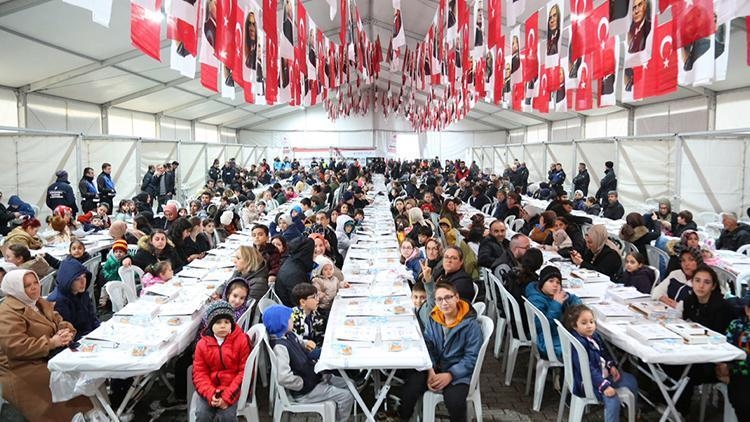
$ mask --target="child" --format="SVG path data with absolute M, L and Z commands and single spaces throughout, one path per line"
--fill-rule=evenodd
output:
M 744 421 L 750 420 L 750 403 L 747 399 L 750 388 L 750 293 L 746 293 L 743 299 L 738 299 L 744 307 L 744 316 L 731 322 L 726 332 L 727 342 L 746 352 L 746 358 L 741 361 L 734 361 L 728 364 L 724 363 L 717 364 L 717 375 L 724 383 L 729 382 L 728 392 L 728 396 L 737 417 L 737 420 Z
M 91 258 L 91 255 L 85 250 L 85 246 L 79 239 L 75 239 L 70 242 L 69 249 L 69 253 L 71 257 L 75 259 L 81 263 L 85 262 Z
M 638 252 L 631 252 L 626 256 L 625 267 L 625 271 L 623 274 L 623 282 L 625 286 L 634 286 L 640 293 L 650 294 L 655 280 L 655 273 L 649 268 L 644 266 L 645 260 L 642 254 Z
M 120 266 L 130 267 L 132 261 L 128 255 L 128 245 L 124 240 L 120 239 L 120 240 L 115 241 L 112 247 L 112 253 L 108 256 L 107 261 L 103 264 L 102 271 L 105 282 L 114 281 L 121 281 L 119 274 L 119 270 Z
M 55 215 L 50 219 L 49 225 L 54 231 L 54 233 L 46 239 L 48 243 L 52 244 L 65 243 L 71 241 L 71 236 L 70 231 L 64 218 Z
M 427 300 L 427 293 L 424 284 L 421 282 L 416 282 L 412 288 L 411 299 L 414 306 L 414 312 L 418 315 L 419 310 L 422 306 Z
M 619 416 L 621 404 L 615 388 L 628 388 L 637 399 L 638 395 L 638 386 L 635 377 L 630 373 L 618 371 L 616 363 L 611 357 L 598 333 L 596 333 L 596 323 L 591 309 L 584 305 L 576 305 L 569 308 L 565 316 L 566 326 L 584 347 L 587 352 L 593 388 L 597 397 L 604 402 L 605 412 L 604 421 L 609 422 L 616 422 L 620 420 Z M 580 396 L 584 395 L 584 388 L 576 352 L 573 348 L 574 384 L 573 394 Z
M 223 299 L 230 304 L 234 312 L 234 318 L 237 322 L 248 309 L 248 298 L 250 289 L 248 283 L 243 278 L 237 277 L 230 281 L 225 288 L 222 297 Z
M 421 251 L 417 246 L 415 241 L 408 237 L 401 242 L 400 249 L 400 263 L 408 268 L 412 273 L 414 281 L 418 280 L 421 269 L 421 264 L 425 258 Z
M 315 362 L 310 356 L 309 352 L 300 344 L 296 336 L 292 331 L 292 309 L 282 305 L 272 305 L 263 313 L 263 322 L 269 334 L 269 340 L 274 352 L 277 363 L 277 381 L 280 386 L 287 389 L 297 402 L 304 403 L 317 403 L 329 400 L 336 402 L 336 421 L 344 422 L 349 420 L 354 400 L 352 395 L 342 382 L 341 378 L 315 373 Z
M 354 218 L 355 224 L 358 228 L 359 227 L 361 226 L 364 220 L 365 216 L 364 210 L 360 208 L 356 208 L 354 212 Z
M 588 197 L 584 202 L 584 210 L 586 214 L 598 216 L 601 212 L 601 206 L 599 205 L 594 197 Z
M 142 280 L 141 279 L 143 289 L 141 293 L 142 297 L 145 293 L 145 289 L 150 286 L 157 284 L 162 284 L 172 279 L 174 275 L 171 263 L 168 259 L 163 261 L 158 261 L 155 263 L 146 267 L 146 270 Z
M 204 233 L 205 233 L 209 243 L 211 249 L 217 247 L 216 243 L 215 230 L 215 222 L 211 219 L 207 218 L 202 221 L 203 229 Z
M 211 421 L 215 418 L 222 421 L 237 421 L 236 413 L 246 362 L 252 347 L 248 337 L 242 330 L 237 328 L 234 318 L 234 311 L 229 303 L 222 300 L 210 304 L 206 313 L 207 326 L 197 344 L 193 363 L 193 380 L 195 387 L 196 421 Z
M 314 285 L 307 283 L 301 283 L 292 288 L 292 299 L 297 305 L 292 311 L 292 320 L 293 326 L 292 330 L 298 335 L 301 342 L 308 352 L 311 358 L 315 360 L 319 358 L 325 332 L 326 323 L 325 319 L 318 310 L 319 302 L 319 294 L 318 290 Z
M 332 303 L 336 296 L 339 288 L 348 288 L 349 284 L 343 280 L 339 280 L 334 274 L 334 265 L 332 261 L 324 255 L 320 255 L 314 259 L 318 266 L 312 270 L 312 284 L 319 290 L 319 307 L 326 312 L 330 310 Z

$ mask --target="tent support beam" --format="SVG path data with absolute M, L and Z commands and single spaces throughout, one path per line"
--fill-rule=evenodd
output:
M 111 107 L 148 95 L 159 92 L 166 89 L 174 87 L 192 80 L 191 78 L 184 77 L 180 77 L 171 81 L 147 88 L 121 97 L 117 98 L 104 104 Z
M 18 12 L 44 4 L 49 2 L 51 0 L 13 0 L 0 4 L 0 17 L 7 16 Z
M 19 90 L 15 90 L 17 101 L 17 119 L 18 127 L 22 128 L 26 128 L 28 126 L 27 109 L 27 94 Z

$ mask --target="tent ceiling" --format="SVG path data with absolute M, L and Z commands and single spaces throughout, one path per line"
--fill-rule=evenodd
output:
M 42 0 L 0 0 L 0 57 L 4 57 L 0 72 L 0 85 L 103 105 L 111 105 L 131 110 L 237 128 L 249 126 L 302 110 L 284 106 L 246 105 L 239 90 L 234 101 L 202 88 L 198 79 L 185 78 L 169 68 L 169 44 L 162 29 L 162 62 L 157 62 L 131 47 L 129 28 L 130 1 L 114 0 L 110 29 L 92 22 L 90 12 L 58 1 Z M 512 129 L 585 115 L 592 116 L 620 111 L 631 106 L 625 105 L 581 112 L 540 114 L 519 113 L 480 101 L 467 117 L 492 129 Z M 711 85 L 711 90 L 718 91 L 750 86 L 750 73 L 745 62 L 745 26 L 735 22 L 732 33 L 728 80 Z M 411 0 L 402 2 L 402 14 L 408 42 L 410 46 L 423 39 L 438 6 L 438 0 Z M 356 0 L 360 14 L 372 40 L 379 34 L 385 51 L 391 27 L 392 13 L 390 2 L 383 0 Z M 339 17 L 329 21 L 327 0 L 302 0 L 316 24 L 331 38 L 337 39 Z M 680 88 L 677 93 L 644 101 L 633 105 L 637 106 L 700 95 L 711 92 L 693 88 Z M 386 73 L 378 84 L 382 89 L 386 84 L 384 77 L 400 83 L 401 75 Z M 418 100 L 424 101 L 424 96 L 417 95 Z

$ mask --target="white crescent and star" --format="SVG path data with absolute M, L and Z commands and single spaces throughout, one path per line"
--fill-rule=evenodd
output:
M 670 59 L 673 42 L 671 35 L 666 35 L 662 40 L 660 46 L 660 55 L 663 60 L 664 68 L 669 67 L 669 59 Z M 664 50 L 667 45 L 669 46 L 667 54 L 665 56 Z

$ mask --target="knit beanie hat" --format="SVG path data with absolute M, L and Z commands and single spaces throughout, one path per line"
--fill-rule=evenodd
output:
M 128 245 L 126 241 L 122 239 L 118 239 L 120 240 L 115 241 L 112 247 L 112 252 L 119 250 L 126 252 L 128 251 Z
M 220 319 L 228 319 L 232 324 L 233 327 L 235 323 L 234 311 L 229 303 L 223 300 L 219 300 L 210 304 L 206 312 L 206 331 L 212 333 L 212 326 Z
M 555 277 L 562 281 L 562 276 L 560 270 L 554 266 L 548 265 L 542 269 L 540 273 L 539 284 L 539 288 L 541 289 L 545 282 L 550 279 Z
M 231 224 L 234 218 L 234 213 L 231 211 L 227 210 L 222 213 L 220 217 L 220 223 L 223 225 L 227 225 Z
M 283 337 L 288 330 L 290 317 L 292 313 L 292 309 L 283 305 L 271 305 L 263 314 L 263 322 L 269 334 L 278 337 Z
M 322 273 L 323 269 L 326 265 L 334 265 L 332 261 L 327 257 L 324 255 L 320 255 L 314 259 L 317 265 L 317 267 L 313 269 L 312 273 L 313 277 L 318 277 Z

